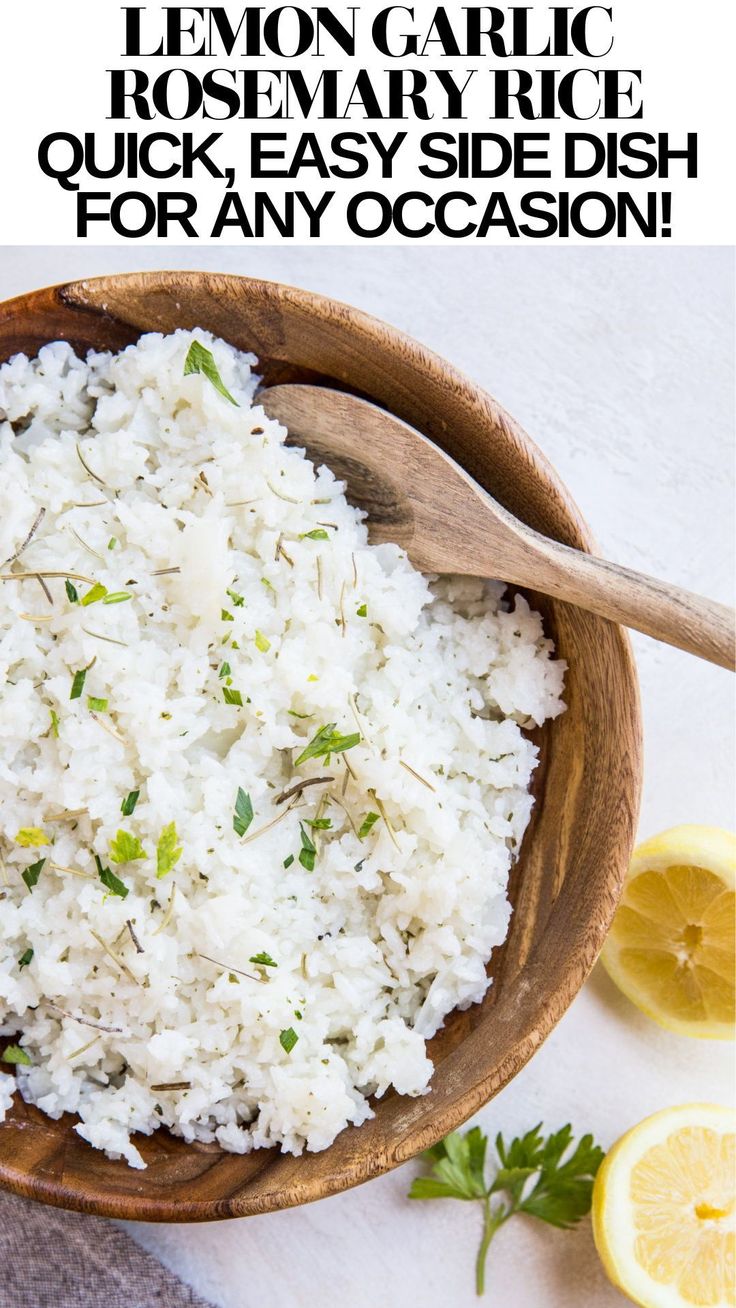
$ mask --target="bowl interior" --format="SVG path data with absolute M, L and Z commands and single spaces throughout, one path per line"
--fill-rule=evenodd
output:
M 628 641 L 620 628 L 577 609 L 531 593 L 560 656 L 568 661 L 566 713 L 534 735 L 542 753 L 534 784 L 537 803 L 510 886 L 514 909 L 509 937 L 490 963 L 493 982 L 482 1005 L 452 1015 L 429 1048 L 436 1067 L 430 1095 L 410 1100 L 391 1093 L 377 1103 L 374 1120 L 342 1133 L 328 1151 L 293 1158 L 269 1149 L 238 1157 L 213 1146 L 187 1145 L 163 1131 L 136 1141 L 149 1166 L 139 1173 L 87 1146 L 73 1131 L 74 1118 L 53 1122 L 19 1098 L 0 1131 L 0 1184 L 44 1201 L 105 1215 L 147 1220 L 205 1220 L 278 1209 L 340 1191 L 389 1169 L 455 1128 L 500 1089 L 525 1064 L 576 994 L 594 961 L 613 914 L 633 843 L 640 792 L 640 728 L 637 683 Z M 203 327 L 258 355 L 265 382 L 312 381 L 352 390 L 391 410 L 441 445 L 504 505 L 536 529 L 575 547 L 591 548 L 589 533 L 561 483 L 533 443 L 492 398 L 424 348 L 382 323 L 335 301 L 272 283 L 195 273 L 149 273 L 104 278 L 39 291 L 0 306 L 0 362 L 21 351 L 32 354 L 51 339 L 68 339 L 77 350 L 124 347 L 145 331 Z

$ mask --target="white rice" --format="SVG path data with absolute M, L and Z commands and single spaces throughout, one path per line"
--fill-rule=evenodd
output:
M 0 1030 L 32 1060 L 16 1069 L 21 1094 L 52 1117 L 73 1112 L 83 1139 L 138 1168 L 145 1165 L 130 1135 L 164 1126 L 188 1140 L 213 1141 L 236 1153 L 275 1144 L 292 1153 L 326 1148 L 346 1125 L 371 1117 L 368 1095 L 427 1093 L 433 1068 L 425 1046 L 450 1011 L 480 1001 L 488 985 L 484 966 L 508 929 L 507 879 L 533 805 L 528 789 L 538 753 L 521 729 L 560 713 L 563 669 L 523 597 L 506 603 L 498 584 L 420 576 L 397 546 L 368 546 L 365 525 L 327 468 L 316 469 L 254 402 L 256 360 L 205 334 L 148 335 L 120 354 L 78 358 L 67 343 L 50 344 L 32 361 L 21 355 L 0 368 L 0 571 L 63 573 L 46 581 L 53 605 L 36 579 L 0 584 Z M 362 740 L 344 752 L 294 765 L 306 744 L 327 723 Z M 202 374 L 182 375 L 193 338 L 210 348 L 236 408 Z M 182 853 L 173 870 L 159 880 L 155 853 L 162 829 L 174 821 Z M 82 599 L 93 582 L 133 598 L 113 604 L 70 602 L 63 579 L 68 572 Z M 125 863 L 111 862 L 110 845 L 120 828 L 138 838 L 147 856 Z M 330 819 L 330 829 L 303 828 L 317 846 L 313 872 L 300 863 L 300 821 Z M 238 787 L 249 795 L 255 815 L 243 839 L 232 827 Z M 292 808 L 275 797 L 300 779 L 327 775 L 335 780 L 305 789 Z M 105 892 L 93 854 L 126 885 L 127 897 Z M 0 1121 L 11 1101 L 14 1079 L 0 1073 Z M 38 827 L 50 843 L 18 844 L 17 832 Z M 69 699 L 74 673 L 88 667 L 82 695 Z M 121 816 L 121 802 L 135 789 L 141 794 L 132 816 Z M 45 862 L 32 889 L 20 874 L 43 857 Z M 380 817 L 361 840 L 356 833 L 369 811 Z M 87 696 L 108 700 L 107 711 L 91 711 Z M 242 707 L 224 702 L 225 688 L 242 696 Z M 265 951 L 278 966 L 249 961 Z M 13 558 L 44 510 L 29 544 Z

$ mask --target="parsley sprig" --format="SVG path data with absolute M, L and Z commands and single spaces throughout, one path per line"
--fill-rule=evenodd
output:
M 478 1126 L 462 1134 L 453 1132 L 423 1155 L 431 1165 L 430 1175 L 415 1178 L 408 1195 L 415 1199 L 453 1198 L 480 1202 L 483 1207 L 483 1231 L 476 1261 L 476 1291 L 479 1296 L 484 1293 L 485 1265 L 489 1246 L 497 1230 L 516 1213 L 527 1214 L 562 1229 L 569 1229 L 590 1211 L 594 1178 L 604 1157 L 604 1151 L 594 1143 L 592 1135 L 584 1134 L 573 1148 L 573 1132 L 569 1124 L 543 1139 L 540 1123 L 522 1137 L 514 1138 L 508 1146 L 500 1133 L 494 1140 L 499 1166 L 491 1182 L 486 1182 L 486 1155 L 488 1140 Z

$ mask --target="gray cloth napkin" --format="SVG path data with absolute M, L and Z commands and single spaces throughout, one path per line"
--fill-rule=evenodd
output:
M 94 1217 L 58 1210 L 0 1191 L 0 1308 L 212 1308 L 112 1223 Z

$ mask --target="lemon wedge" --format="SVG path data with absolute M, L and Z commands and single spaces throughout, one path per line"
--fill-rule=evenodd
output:
M 600 957 L 612 980 L 640 1009 L 662 1025 L 679 1034 L 714 1039 L 734 1039 L 736 1016 L 735 991 L 736 949 L 735 939 L 736 839 L 731 833 L 707 826 L 686 825 L 673 828 L 641 844 L 634 853 L 620 905 Z
M 736 1117 L 731 1110 L 711 1104 L 697 1104 L 665 1109 L 640 1123 L 621 1138 L 608 1153 L 595 1180 L 592 1207 L 594 1239 L 605 1269 L 613 1284 L 644 1308 L 731 1308 L 736 1302 L 734 1278 L 734 1248 L 736 1239 Z

